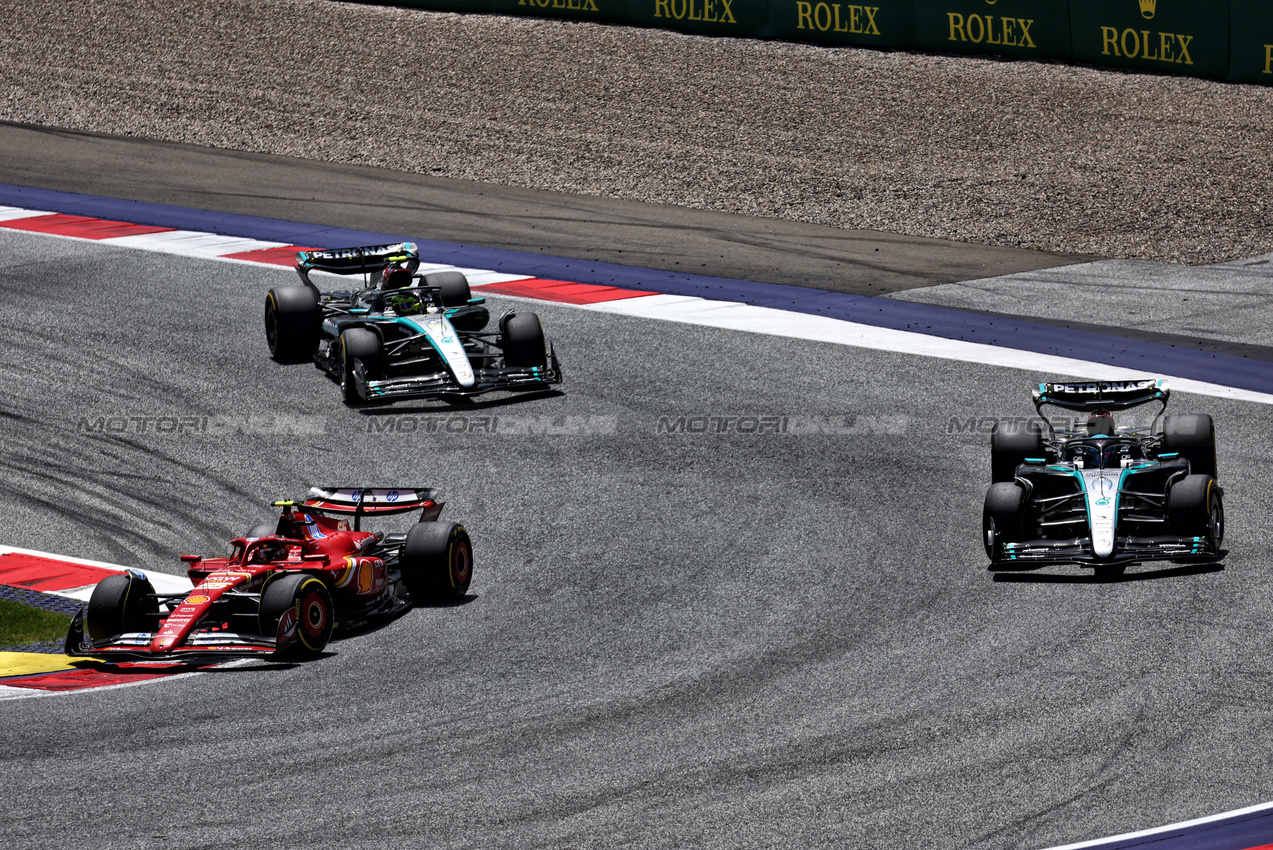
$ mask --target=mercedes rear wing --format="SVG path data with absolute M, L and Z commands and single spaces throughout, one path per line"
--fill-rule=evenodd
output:
M 296 270 L 307 286 L 315 286 L 309 277 L 309 271 L 317 270 L 342 275 L 348 275 L 378 272 L 392 264 L 404 262 L 413 274 L 417 271 L 420 261 L 416 243 L 403 242 L 392 244 L 298 252 L 296 256 Z
M 1086 412 L 1123 410 L 1151 402 L 1159 402 L 1165 407 L 1170 394 L 1167 381 L 1159 379 L 1145 379 L 1122 381 L 1070 381 L 1041 383 L 1031 392 L 1036 410 L 1047 404 L 1070 410 Z

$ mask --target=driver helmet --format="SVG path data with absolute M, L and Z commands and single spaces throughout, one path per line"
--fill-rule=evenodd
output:
M 253 562 L 258 563 L 269 563 L 279 561 L 286 560 L 288 552 L 288 546 L 280 542 L 266 542 L 257 547 L 253 553 Z
M 403 288 L 411 285 L 413 275 L 410 269 L 402 265 L 389 265 L 382 272 L 378 287 L 382 290 L 390 290 Z
M 1095 411 L 1088 419 L 1086 425 L 1086 430 L 1087 436 L 1115 436 L 1115 422 L 1112 416 L 1106 411 Z

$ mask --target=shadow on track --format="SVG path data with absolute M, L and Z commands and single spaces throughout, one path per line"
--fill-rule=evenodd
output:
M 348 406 L 364 416 L 461 413 L 465 411 L 507 407 L 535 400 L 565 396 L 564 391 L 550 389 L 539 391 L 528 391 L 497 399 L 477 400 L 464 396 L 448 397 L 439 396 L 437 399 L 441 404 L 426 406 L 418 404 L 403 407 L 401 402 L 391 402 L 381 405 L 366 403 Z
M 1100 573 L 1086 572 L 1082 574 L 1068 574 L 1025 572 L 992 572 L 994 582 L 1037 583 L 1105 584 L 1162 579 L 1222 572 L 1225 566 L 1215 561 L 1201 564 L 1188 564 L 1162 568 L 1149 569 L 1128 573 L 1123 572 L 1115 573 L 1106 572 Z M 1228 552 L 1221 552 L 1221 559 Z

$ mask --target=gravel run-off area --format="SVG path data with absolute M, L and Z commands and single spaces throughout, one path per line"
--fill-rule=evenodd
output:
M 456 178 L 978 243 L 1194 264 L 1233 260 L 1273 251 L 1273 88 L 1069 65 L 682 35 L 668 31 L 489 15 L 440 13 L 318 0 L 28 0 L 0 3 L 0 120 L 420 172 Z

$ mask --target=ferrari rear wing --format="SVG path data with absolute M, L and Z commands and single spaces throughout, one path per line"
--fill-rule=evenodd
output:
M 1031 392 L 1036 410 L 1046 404 L 1070 410 L 1088 412 L 1121 410 L 1156 401 L 1165 406 L 1169 397 L 1168 381 L 1158 379 L 1123 381 L 1077 381 L 1042 383 Z
M 394 263 L 405 263 L 414 275 L 420 262 L 416 243 L 402 242 L 393 244 L 298 252 L 296 256 L 296 270 L 306 285 L 314 286 L 309 277 L 309 271 L 317 270 L 342 275 L 360 274 L 377 272 Z
M 433 488 L 333 488 L 311 487 L 302 500 L 280 500 L 272 503 L 274 507 L 281 507 L 285 509 L 298 508 L 327 514 L 353 516 L 355 521 L 354 528 L 358 531 L 361 517 L 401 514 L 416 511 L 423 511 L 422 521 L 434 520 L 446 504 L 438 500 L 438 493 Z

